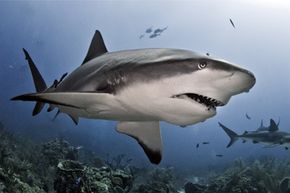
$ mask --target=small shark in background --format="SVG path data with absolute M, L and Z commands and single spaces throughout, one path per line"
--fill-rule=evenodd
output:
M 25 48 L 24 53 L 29 65 L 35 85 L 36 92 L 13 97 L 12 100 L 37 101 L 32 115 L 38 114 L 43 108 L 45 103 L 49 103 L 49 110 L 56 108 L 61 112 L 70 116 L 77 125 L 79 117 L 94 119 L 118 120 L 117 131 L 132 137 L 137 140 L 152 163 L 158 164 L 162 157 L 162 143 L 159 122 L 164 121 L 177 125 L 191 125 L 205 120 L 215 115 L 217 107 L 226 105 L 232 96 L 248 91 L 255 85 L 255 78 L 252 73 L 227 61 L 202 55 L 188 50 L 162 48 L 158 49 L 143 49 L 108 52 L 100 32 L 96 31 L 85 58 L 80 66 L 52 86 L 48 87 Z
M 243 134 L 239 135 L 233 131 L 222 124 L 220 122 L 219 124 L 230 138 L 230 142 L 227 146 L 227 148 L 233 145 L 238 139 L 242 139 L 244 143 L 245 142 L 250 139 L 254 144 L 257 143 L 262 143 L 267 145 L 269 145 L 265 147 L 273 147 L 281 145 L 287 147 L 287 150 L 290 143 L 290 134 L 286 132 L 280 131 L 279 130 L 278 124 L 272 119 L 270 119 L 270 126 L 268 127 L 264 127 L 263 130 L 249 131 L 245 131 Z

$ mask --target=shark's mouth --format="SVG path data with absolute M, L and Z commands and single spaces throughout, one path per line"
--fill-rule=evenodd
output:
M 207 110 L 213 109 L 215 110 L 217 106 L 222 106 L 226 105 L 222 102 L 216 99 L 212 98 L 206 96 L 193 93 L 182 93 L 184 94 L 180 94 L 172 96 L 173 98 L 177 98 L 187 100 L 192 100 L 201 104 L 207 107 L 209 109 Z

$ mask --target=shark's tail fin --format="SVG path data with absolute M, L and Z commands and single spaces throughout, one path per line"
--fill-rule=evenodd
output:
M 238 134 L 228 128 L 219 122 L 219 126 L 223 128 L 223 129 L 227 134 L 230 138 L 230 141 L 228 145 L 227 144 L 227 148 L 233 145 L 238 139 Z
M 26 50 L 23 47 L 23 51 L 25 55 L 25 58 L 28 62 L 29 66 L 33 79 L 35 87 L 35 88 L 38 93 L 41 92 L 45 91 L 47 88 L 46 84 L 40 73 L 37 68 L 32 59 Z M 44 103 L 40 102 L 36 102 L 36 104 L 33 111 L 32 115 L 34 116 L 41 112 L 44 106 Z

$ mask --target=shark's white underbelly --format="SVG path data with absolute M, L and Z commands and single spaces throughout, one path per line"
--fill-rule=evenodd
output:
M 81 108 L 73 108 L 60 106 L 61 111 L 81 117 L 96 119 L 104 119 L 122 121 L 164 121 L 179 125 L 188 125 L 203 121 L 210 117 L 214 116 L 216 112 L 213 110 L 207 111 L 205 106 L 198 103 L 195 103 L 190 100 L 188 100 L 170 97 L 181 92 L 187 92 L 187 90 L 182 91 L 178 91 L 176 87 L 172 84 L 163 80 L 157 82 L 132 84 L 115 95 L 100 93 L 82 93 L 81 96 L 82 101 L 78 102 L 74 102 Z M 176 85 L 180 85 L 179 80 L 175 79 Z

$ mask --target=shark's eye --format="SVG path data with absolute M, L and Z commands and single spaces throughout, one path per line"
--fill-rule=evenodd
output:
M 207 62 L 203 61 L 204 62 L 200 62 L 198 65 L 198 69 L 200 69 L 200 70 L 206 67 L 207 66 Z

